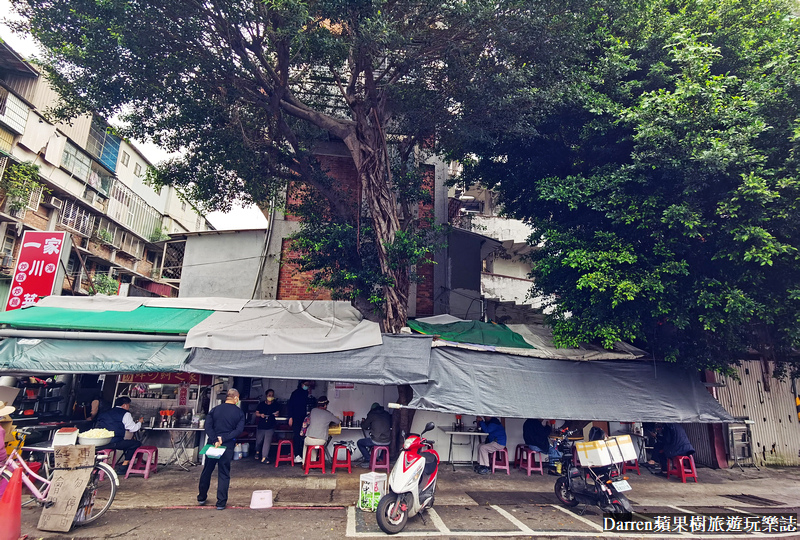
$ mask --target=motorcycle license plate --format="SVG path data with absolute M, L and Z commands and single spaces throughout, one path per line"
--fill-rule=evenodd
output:
M 612 483 L 614 487 L 618 492 L 622 492 L 631 490 L 632 489 L 627 480 L 620 480 L 612 482 Z

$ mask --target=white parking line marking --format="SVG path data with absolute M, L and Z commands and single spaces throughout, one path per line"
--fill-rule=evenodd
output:
M 490 505 L 491 509 L 492 508 L 508 520 L 518 528 L 524 533 L 529 534 L 533 534 L 534 531 L 527 526 L 510 513 L 496 505 Z
M 602 532 L 602 527 L 588 519 L 571 511 L 566 509 L 559 505 L 549 505 L 565 513 L 570 516 L 575 518 L 584 523 L 590 526 L 596 530 Z
M 442 533 L 447 535 L 452 534 L 450 530 L 445 524 L 441 518 L 438 514 L 433 508 L 429 508 L 426 512 L 427 515 L 436 528 Z
M 347 510 L 347 515 L 346 536 L 351 537 L 356 536 L 356 529 L 355 506 L 349 506 Z

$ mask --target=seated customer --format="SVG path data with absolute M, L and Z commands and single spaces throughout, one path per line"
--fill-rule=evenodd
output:
M 361 452 L 363 461 L 361 465 L 362 468 L 369 468 L 372 447 L 376 445 L 388 445 L 391 440 L 391 430 L 392 416 L 377 402 L 372 404 L 371 409 L 366 418 L 361 424 L 362 430 L 370 430 L 370 437 L 359 439 L 356 444 Z
M 549 437 L 551 430 L 549 424 L 545 424 L 539 419 L 527 419 L 523 425 L 523 440 L 530 450 L 549 455 L 548 458 L 551 463 L 561 457 L 561 454 L 555 446 L 550 443 Z
M 477 473 L 482 475 L 489 474 L 489 454 L 504 448 L 507 442 L 506 432 L 504 427 L 498 418 L 489 418 L 486 422 L 481 416 L 475 417 L 480 428 L 488 435 L 485 443 L 479 445 L 478 449 L 479 463 Z
M 309 422 L 305 436 L 303 447 L 303 460 L 304 464 L 307 454 L 307 446 L 322 445 L 324 448 L 328 441 L 328 429 L 331 423 L 338 424 L 342 421 L 339 418 L 327 410 L 329 402 L 326 396 L 321 396 L 317 402 L 317 408 L 313 409 L 309 414 Z
M 135 439 L 126 440 L 125 437 L 126 432 L 134 433 L 140 430 L 144 418 L 140 418 L 138 422 L 134 422 L 130 410 L 131 398 L 123 396 L 117 399 L 113 408 L 100 414 L 97 419 L 97 428 L 103 428 L 114 432 L 114 437 L 110 443 L 98 449 L 115 449 L 124 451 L 124 460 L 120 466 L 118 472 L 125 472 L 136 449 L 141 446 L 141 442 Z
M 656 425 L 657 440 L 653 450 L 654 458 L 657 459 L 660 465 L 662 474 L 666 474 L 668 464 L 668 460 L 677 456 L 690 455 L 694 454 L 695 450 L 682 427 L 678 424 L 672 423 Z

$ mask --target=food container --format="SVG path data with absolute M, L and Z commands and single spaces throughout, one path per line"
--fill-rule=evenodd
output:
M 273 503 L 272 502 L 272 490 L 257 490 L 252 493 L 250 505 L 250 509 L 256 509 L 271 508 Z
M 113 437 L 96 438 L 80 436 L 79 434 L 78 439 L 78 444 L 85 445 L 103 446 L 109 444 L 113 438 Z

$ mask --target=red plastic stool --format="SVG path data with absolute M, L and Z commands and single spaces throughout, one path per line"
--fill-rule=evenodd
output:
M 280 440 L 278 443 L 275 462 L 275 467 L 278 467 L 279 463 L 283 462 L 287 462 L 294 466 L 294 457 L 293 444 L 291 440 Z M 289 449 L 288 456 L 282 453 L 282 448 L 287 444 Z
M 389 473 L 391 472 L 390 463 L 389 447 L 387 446 L 376 445 L 372 447 L 370 466 L 371 471 L 374 472 L 378 469 L 385 469 Z
M 696 484 L 698 482 L 693 455 L 687 456 L 676 456 L 669 460 L 668 461 L 667 479 L 672 475 L 679 477 L 683 483 L 686 483 L 687 478 L 693 478 Z
M 130 462 L 125 476 L 126 480 L 132 474 L 143 474 L 147 480 L 151 472 L 156 474 L 158 459 L 158 448 L 154 446 L 141 446 L 135 450 Z
M 351 453 L 346 445 L 339 444 L 335 444 L 333 451 L 333 457 L 331 469 L 331 473 L 335 473 L 337 467 L 342 468 L 346 467 L 348 472 L 351 473 Z M 344 450 L 346 455 L 346 459 L 338 460 L 339 450 Z
M 325 451 L 323 445 L 308 445 L 306 453 L 304 467 L 304 473 L 307 475 L 310 469 L 321 469 L 323 474 L 325 474 Z M 314 454 L 314 450 L 317 450 L 317 457 L 313 462 L 311 458 Z
M 527 476 L 531 476 L 531 472 L 540 472 L 540 476 L 544 474 L 544 457 L 543 453 L 531 450 L 527 447 L 521 456 L 522 460 L 519 468 L 527 472 Z M 538 457 L 538 467 L 537 464 L 537 455 Z
M 528 446 L 525 444 L 517 444 L 515 451 L 515 455 L 514 466 L 518 467 L 522 467 L 522 462 L 524 458 L 525 453 L 528 449 Z
M 638 460 L 630 460 L 632 461 L 627 461 L 623 463 L 622 475 L 629 471 L 636 471 L 637 475 L 641 475 L 640 468 Z
M 502 470 L 506 470 L 507 474 L 510 475 L 510 469 L 509 458 L 507 448 L 504 447 L 503 449 L 493 452 L 492 457 L 492 474 L 498 469 Z M 498 461 L 498 454 L 502 458 Z

